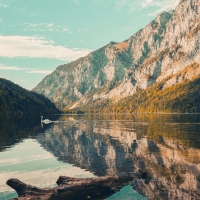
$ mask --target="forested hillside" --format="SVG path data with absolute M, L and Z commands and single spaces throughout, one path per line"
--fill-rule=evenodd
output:
M 172 112 L 181 113 L 200 113 L 200 76 L 190 81 L 185 79 L 182 83 L 176 85 L 164 88 L 163 87 L 168 79 L 166 79 L 161 82 L 156 84 L 149 88 L 145 90 L 140 89 L 133 95 L 129 97 L 120 100 L 116 102 L 108 100 L 97 101 L 92 104 L 72 110 L 64 110 L 67 112 L 77 112 L 79 111 L 97 113 L 101 112 L 102 113 L 108 113 L 112 112 L 121 113 L 146 112 L 150 113 L 154 112 L 161 113 L 174 113 Z
M 42 95 L 35 92 L 31 92 L 25 89 L 24 89 L 8 80 L 0 78 L 0 114 L 3 115 L 13 114 L 17 115 L 28 114 L 37 114 L 49 113 L 47 114 L 54 113 L 58 113 L 59 111 L 51 101 Z

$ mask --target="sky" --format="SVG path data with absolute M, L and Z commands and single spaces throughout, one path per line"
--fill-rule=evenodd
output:
M 0 77 L 8 79 L 21 86 L 29 90 L 33 89 L 42 79 L 53 71 L 60 65 L 65 64 L 84 56 L 93 51 L 106 45 L 112 41 L 117 42 L 123 41 L 127 39 L 139 30 L 144 27 L 160 13 L 174 8 L 178 4 L 179 0 L 58 0 L 0 0 Z

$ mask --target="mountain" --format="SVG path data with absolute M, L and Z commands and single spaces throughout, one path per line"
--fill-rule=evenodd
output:
M 168 12 L 164 12 L 159 15 L 149 24 L 143 29 L 136 33 L 127 40 L 119 43 L 112 42 L 105 46 L 91 53 L 87 56 L 65 65 L 59 66 L 54 72 L 43 79 L 34 89 L 34 91 L 43 94 L 55 103 L 60 109 L 69 110 L 76 108 L 83 108 L 87 105 L 103 101 L 110 101 L 115 102 L 125 97 L 132 96 L 139 90 L 144 90 L 162 81 L 165 81 L 160 90 L 182 83 L 185 80 L 193 80 L 199 77 L 200 73 L 200 21 L 199 17 L 200 13 L 200 0 L 181 0 L 176 9 Z
M 142 113 L 146 112 L 150 113 L 154 112 L 165 113 L 167 112 L 172 113 L 200 113 L 200 78 L 195 78 L 191 80 L 186 79 L 180 83 L 172 86 L 163 88 L 163 87 L 170 77 L 160 82 L 156 83 L 152 86 L 148 88 L 143 90 L 139 89 L 131 96 L 125 97 L 117 101 L 112 101 L 105 99 L 100 100 L 91 104 L 89 103 L 84 105 L 84 107 L 78 107 L 71 110 L 65 110 L 71 113 L 85 112 L 94 113 Z M 194 65 L 199 67 L 199 65 L 195 64 Z
M 41 114 L 45 113 L 47 114 L 56 113 L 60 112 L 51 101 L 42 95 L 35 92 L 29 91 L 25 89 L 24 89 L 8 80 L 0 78 L 0 115 L 5 115 L 12 114 L 16 115 L 29 114 Z

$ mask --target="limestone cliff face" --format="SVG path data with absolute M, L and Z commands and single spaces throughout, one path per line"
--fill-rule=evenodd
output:
M 46 77 L 33 91 L 43 94 L 57 104 L 58 107 L 63 108 L 65 107 L 72 108 L 94 101 L 102 99 L 116 99 L 135 94 L 136 88 L 142 88 L 144 89 L 170 76 L 172 77 L 166 82 L 165 87 L 179 83 L 185 79 L 191 79 L 195 76 L 200 75 L 200 68 L 187 68 L 190 63 L 200 63 L 200 0 L 181 0 L 179 4 L 174 11 L 166 12 L 161 13 L 159 16 L 143 29 L 139 31 L 127 40 L 120 43 L 116 43 L 112 42 L 104 47 L 93 52 L 88 55 L 73 62 L 59 67 L 51 74 Z

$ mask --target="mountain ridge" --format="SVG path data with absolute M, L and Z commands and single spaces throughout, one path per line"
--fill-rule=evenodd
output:
M 32 114 L 45 114 L 60 113 L 60 112 L 51 101 L 42 95 L 35 92 L 29 91 L 10 81 L 2 78 L 0 78 L 0 115 L 3 115 L 4 117 L 8 115 L 14 115 L 18 116 Z
M 181 0 L 175 10 L 161 13 L 143 29 L 140 30 L 128 39 L 119 43 L 111 42 L 107 45 L 97 50 L 92 52 L 87 56 L 70 63 L 58 67 L 54 72 L 43 79 L 34 89 L 34 91 L 43 94 L 56 104 L 61 109 L 67 108 L 72 109 L 82 107 L 86 104 L 103 99 L 107 99 L 116 101 L 128 96 L 134 95 L 138 89 L 145 89 L 171 76 L 172 78 L 165 83 L 164 87 L 168 87 L 180 83 L 186 79 L 192 80 L 194 76 L 200 74 L 200 67 L 196 70 L 196 74 L 186 69 L 189 64 L 196 63 L 200 63 L 200 27 L 199 12 L 200 2 L 196 0 L 191 1 L 187 0 Z M 185 70 L 184 74 L 173 77 L 173 75 Z

